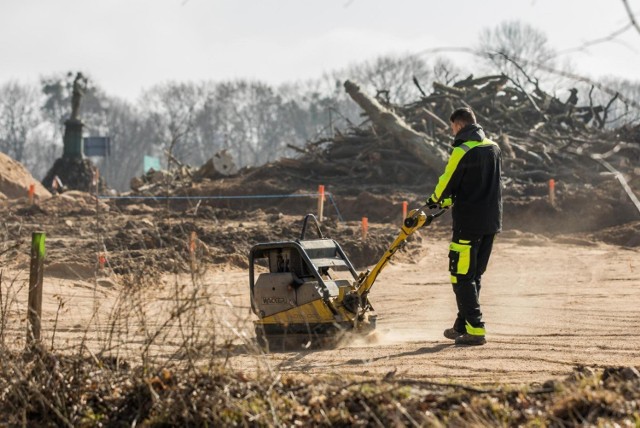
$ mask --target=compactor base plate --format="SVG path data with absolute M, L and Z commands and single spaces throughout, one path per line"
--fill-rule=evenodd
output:
M 367 336 L 375 330 L 375 316 L 371 315 L 365 322 L 361 322 L 356 329 L 353 324 L 341 325 L 337 323 L 312 326 L 307 324 L 291 325 L 285 327 L 277 325 L 266 325 L 255 322 L 255 328 L 256 337 L 259 346 L 267 352 L 283 352 L 300 351 L 308 349 L 330 348 L 335 347 L 347 340 L 350 335 L 363 336 Z

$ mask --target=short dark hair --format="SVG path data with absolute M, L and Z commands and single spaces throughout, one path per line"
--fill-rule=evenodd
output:
M 472 124 L 476 123 L 476 119 L 475 115 L 472 110 L 468 107 L 460 107 L 453 112 L 450 117 L 450 122 L 453 123 L 459 121 L 465 124 L 465 125 Z

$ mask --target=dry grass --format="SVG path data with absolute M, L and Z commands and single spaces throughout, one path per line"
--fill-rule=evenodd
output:
M 640 379 L 631 377 L 624 369 L 609 369 L 595 373 L 576 372 L 571 378 L 536 388 L 481 390 L 469 387 L 418 381 L 388 379 L 357 381 L 342 378 L 312 379 L 306 382 L 265 374 L 256 378 L 247 378 L 240 372 L 223 369 L 219 366 L 193 369 L 175 366 L 132 366 L 112 359 L 80 355 L 68 356 L 34 350 L 21 354 L 2 352 L 3 363 L 0 381 L 0 413 L 8 425 L 55 426 L 306 426 L 312 425 L 413 426 L 572 426 L 581 425 L 636 426 L 640 421 Z

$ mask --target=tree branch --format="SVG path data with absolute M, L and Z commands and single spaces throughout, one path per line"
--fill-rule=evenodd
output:
M 558 51 L 555 57 L 560 56 L 558 55 L 579 51 L 583 51 L 588 48 L 595 45 L 612 41 L 618 36 L 624 33 L 630 29 L 633 25 L 632 23 L 628 23 L 622 27 L 606 36 L 591 40 L 586 42 L 579 46 Z
M 618 97 L 620 93 L 616 93 L 608 103 L 605 108 L 603 114 L 603 118 L 601 124 L 600 129 L 603 129 L 606 123 L 607 117 L 608 117 L 609 109 L 613 103 Z
M 538 92 L 544 94 L 544 92 L 540 90 L 537 80 L 535 81 L 530 77 L 518 63 L 503 52 L 498 52 L 499 55 L 503 56 L 506 60 L 514 65 L 524 76 L 531 84 L 533 84 Z M 509 80 L 525 94 L 531 103 L 534 108 L 546 122 L 549 119 L 545 113 L 540 109 L 535 101 L 531 96 L 516 80 L 511 78 L 510 76 L 506 76 Z
M 604 123 L 597 112 L 596 112 L 594 108 L 592 94 L 595 87 L 592 85 L 588 94 L 589 98 L 589 104 L 590 102 L 589 108 L 592 116 L 592 120 L 595 120 L 598 124 L 599 129 L 603 129 Z
M 424 97 L 428 96 L 426 94 L 419 83 L 418 78 L 417 80 L 416 76 L 413 76 L 413 82 L 418 89 L 420 93 L 421 93 L 423 97 Z
M 640 26 L 637 21 L 634 14 L 629 5 L 627 0 L 622 0 L 631 23 L 635 28 L 638 32 L 640 35 Z
M 534 65 L 543 71 L 585 83 L 593 85 L 598 89 L 612 96 L 619 92 L 618 91 L 600 83 L 596 82 L 590 78 L 569 72 L 556 69 L 541 63 L 538 63 L 520 58 L 516 59 L 522 63 Z M 486 57 L 488 52 L 481 51 L 470 48 L 462 47 L 442 47 L 438 48 L 432 48 L 419 51 L 418 54 L 422 55 L 446 52 L 458 52 L 470 54 L 481 57 Z M 640 110 L 640 103 L 636 101 L 619 94 L 618 99 L 626 105 L 634 108 Z

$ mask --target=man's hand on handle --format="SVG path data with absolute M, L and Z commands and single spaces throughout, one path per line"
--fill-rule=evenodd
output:
M 426 200 L 425 205 L 430 209 L 436 209 L 440 207 L 440 204 L 433 199 L 433 197 L 430 197 Z
M 425 205 L 426 206 L 430 209 L 447 209 L 452 206 L 452 199 L 450 198 L 446 198 L 440 201 L 441 202 L 437 202 L 433 199 L 433 195 L 426 200 Z

